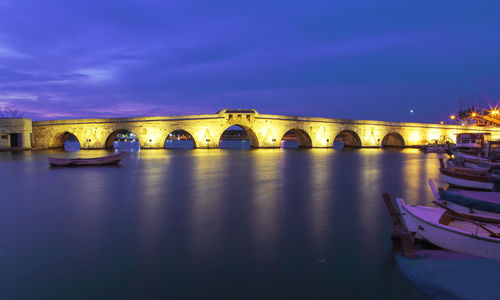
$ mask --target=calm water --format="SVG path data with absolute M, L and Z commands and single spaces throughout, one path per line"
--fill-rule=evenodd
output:
M 426 183 L 427 178 L 438 178 L 438 154 L 422 154 L 414 150 L 393 151 L 370 149 L 343 152 L 330 149 L 293 150 L 289 149 L 265 149 L 242 151 L 215 149 L 190 150 L 144 150 L 129 153 L 119 167 L 49 168 L 46 156 L 89 157 L 110 153 L 105 151 L 0 153 L 0 298 L 5 299 L 84 299 L 94 298 L 181 299 L 314 299 L 340 297 L 358 298 L 413 299 L 419 297 L 403 277 L 395 262 L 390 235 L 392 226 L 380 195 L 384 192 L 406 197 L 410 203 L 424 203 L 433 200 Z

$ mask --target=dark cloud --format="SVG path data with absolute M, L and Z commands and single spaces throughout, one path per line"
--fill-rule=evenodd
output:
M 294 2 L 281 0 L 273 1 L 126 1 L 0 0 L 0 105 L 20 107 L 33 119 L 176 114 L 213 113 L 225 107 L 254 108 L 264 113 L 408 121 L 410 108 L 415 110 L 416 121 L 439 121 L 458 108 L 459 99 L 464 97 L 475 98 L 475 103 L 497 103 L 500 92 L 500 68 L 496 62 L 500 47 L 500 5 L 495 0 L 472 3 L 464 1 L 335 1 L 325 0 Z

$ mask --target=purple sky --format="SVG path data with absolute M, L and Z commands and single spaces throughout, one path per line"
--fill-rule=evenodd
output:
M 224 108 L 256 108 L 260 113 L 342 118 L 402 121 L 439 122 L 458 109 L 460 99 L 465 97 L 484 107 L 497 104 L 500 94 L 500 1 L 404 1 L 396 0 L 340 1 L 228 0 L 194 1 L 188 0 L 136 1 L 0 0 L 0 107 L 10 106 L 27 112 L 25 116 L 37 120 L 63 118 L 109 117 L 215 113 Z

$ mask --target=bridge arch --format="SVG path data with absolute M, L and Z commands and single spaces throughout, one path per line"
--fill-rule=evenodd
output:
M 58 133 L 52 137 L 49 143 L 49 148 L 64 148 L 65 141 L 68 140 L 77 140 L 81 147 L 81 140 L 73 133 L 69 131 L 63 131 Z
M 311 148 L 312 146 L 312 140 L 310 136 L 305 130 L 298 128 L 294 128 L 290 129 L 284 133 L 281 139 L 281 141 L 287 140 L 288 138 L 293 137 L 297 140 L 299 149 L 300 148 Z
M 109 134 L 106 140 L 105 144 L 105 148 L 109 149 L 113 149 L 115 140 L 119 134 L 132 133 L 137 141 L 137 142 L 140 146 L 140 141 L 135 133 L 127 129 L 117 129 Z
M 172 147 L 168 147 L 168 141 L 184 140 L 188 139 L 192 141 L 192 148 L 196 148 L 197 147 L 195 138 L 194 137 L 189 131 L 182 129 L 179 128 L 172 131 L 168 133 L 164 140 L 164 147 L 167 148 L 182 148 L 173 146 Z
M 260 143 L 258 138 L 254 131 L 251 127 L 243 125 L 242 125 L 238 123 L 236 124 L 232 124 L 223 130 L 219 135 L 219 143 L 221 139 L 222 141 L 222 137 L 225 131 L 229 129 L 229 128 L 233 126 L 237 126 L 243 129 L 244 132 L 250 143 L 250 147 L 255 148 L 256 148 L 260 147 Z
M 404 148 L 405 146 L 405 142 L 402 136 L 398 133 L 394 132 L 389 132 L 391 133 L 386 134 L 382 140 L 381 145 L 382 148 L 389 147 L 400 148 Z
M 339 142 L 341 143 L 342 148 L 345 147 L 361 148 L 362 147 L 361 140 L 356 132 L 352 130 L 343 130 L 336 135 L 334 143 L 338 141 Z

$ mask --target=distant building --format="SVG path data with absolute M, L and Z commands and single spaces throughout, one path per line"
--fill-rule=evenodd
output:
M 0 118 L 0 149 L 30 149 L 32 145 L 32 121 L 29 119 L 5 118 Z

